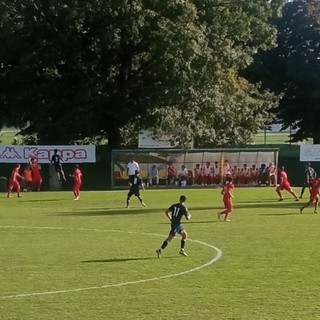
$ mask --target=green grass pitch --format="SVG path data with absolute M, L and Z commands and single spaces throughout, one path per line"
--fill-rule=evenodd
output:
M 219 189 L 147 190 L 141 194 L 147 207 L 143 208 L 136 198 L 132 197 L 130 209 L 125 209 L 126 191 L 82 192 L 80 201 L 73 201 L 72 192 L 58 192 L 24 193 L 22 198 L 1 196 L 0 227 L 0 319 L 116 319 L 162 319 L 224 319 L 251 320 L 320 319 L 320 231 L 320 215 L 313 213 L 313 207 L 308 207 L 301 215 L 298 208 L 309 198 L 306 193 L 301 202 L 297 202 L 286 192 L 284 202 L 279 202 L 274 188 L 260 187 L 254 188 L 235 188 L 234 210 L 230 222 L 218 222 L 217 213 L 223 206 Z M 189 257 L 179 256 L 180 237 L 176 238 L 164 251 L 161 259 L 157 258 L 155 251 L 161 244 L 169 231 L 169 222 L 163 213 L 169 205 L 177 201 L 180 194 L 185 194 L 192 219 L 183 223 L 190 239 L 185 246 Z

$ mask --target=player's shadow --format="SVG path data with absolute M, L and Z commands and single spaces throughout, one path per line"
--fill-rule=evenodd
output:
M 273 203 L 269 203 L 267 204 L 263 202 L 261 203 L 255 202 L 257 203 L 249 203 L 245 202 L 241 203 L 235 203 L 234 206 L 235 209 L 240 208 L 257 208 L 257 209 L 261 208 L 266 209 L 266 207 L 275 208 L 299 208 L 301 205 L 301 203 L 293 201 L 294 202 L 276 201 L 271 202 Z
M 293 201 L 289 203 L 285 200 L 283 201 L 279 201 L 275 199 L 267 199 L 269 200 L 256 201 L 234 202 L 234 209 L 241 208 L 258 208 L 256 209 L 269 207 L 272 208 L 294 208 L 299 207 L 300 203 L 293 200 L 289 199 L 287 201 Z M 223 210 L 223 203 L 218 203 L 220 204 L 213 204 L 212 206 L 198 207 L 191 207 L 193 206 L 188 207 L 190 212 L 195 211 L 202 211 L 213 210 L 214 212 Z
M 141 207 L 141 208 L 118 209 L 114 208 L 107 208 L 95 209 L 97 208 L 78 211 L 66 212 L 58 214 L 53 214 L 56 216 L 88 216 L 86 217 L 95 216 L 108 216 L 125 215 L 146 214 L 161 212 L 162 212 L 162 210 L 158 210 L 145 208 Z
M 277 217 L 284 216 L 300 215 L 301 215 L 299 211 L 295 212 L 287 213 L 261 213 L 258 215 L 265 216 L 273 216 L 271 217 L 279 216 Z
M 81 263 L 112 263 L 134 261 L 141 261 L 159 259 L 159 258 L 155 256 L 156 257 L 145 257 L 127 258 L 119 258 L 107 259 L 103 259 L 91 260 L 81 261 Z M 168 258 L 172 259 L 181 258 L 177 256 L 165 256 L 167 257 L 162 257 L 162 259 L 168 259 Z
M 222 221 L 219 220 L 203 220 L 199 221 L 188 221 L 187 224 L 203 224 L 214 223 L 218 223 Z M 217 217 L 217 215 L 214 215 L 214 219 L 218 218 Z
M 68 201 L 70 200 L 59 198 L 61 199 L 45 199 L 29 200 L 31 199 L 27 200 L 21 200 L 18 202 L 29 202 L 30 204 L 30 200 L 32 202 L 52 202 L 61 201 L 66 200 L 64 201 Z
M 218 223 L 221 221 L 219 220 L 201 220 L 197 221 L 194 220 L 190 221 L 184 221 L 181 223 L 185 226 L 186 226 L 190 224 L 205 224 Z M 168 225 L 168 222 L 160 222 L 162 223 L 157 223 L 160 225 Z M 215 218 L 218 216 L 216 215 L 213 217 Z

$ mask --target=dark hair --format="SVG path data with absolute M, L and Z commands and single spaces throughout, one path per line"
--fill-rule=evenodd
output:
M 54 149 L 54 152 L 57 153 L 59 151 L 56 149 Z
M 181 195 L 179 200 L 183 202 L 186 201 L 187 198 L 185 197 L 187 196 Z

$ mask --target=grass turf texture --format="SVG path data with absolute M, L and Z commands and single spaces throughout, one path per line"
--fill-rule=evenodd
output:
M 318 299 L 320 292 L 320 261 L 319 254 L 320 240 L 319 233 L 320 215 L 313 213 L 313 208 L 309 206 L 301 215 L 298 208 L 308 199 L 298 202 L 285 193 L 285 201 L 279 202 L 274 188 L 235 188 L 235 206 L 230 223 L 218 222 L 217 213 L 223 205 L 219 189 L 149 190 L 141 193 L 147 206 L 143 208 L 134 196 L 131 201 L 131 209 L 125 209 L 126 191 L 94 192 L 82 192 L 80 201 L 73 201 L 71 192 L 24 193 L 22 198 L 7 199 L 4 194 L 1 200 L 0 227 L 0 319 L 209 319 L 320 319 L 320 310 Z M 220 248 L 224 254 L 217 262 L 199 270 L 175 277 L 161 278 L 196 268 L 209 262 L 217 253 L 211 248 L 196 242 L 188 241 L 186 247 L 188 258 L 179 255 L 180 237 L 174 240 L 164 251 L 161 259 L 157 259 L 155 251 L 162 243 L 169 230 L 169 223 L 164 214 L 164 210 L 178 199 L 181 192 L 188 197 L 187 204 L 192 215 L 192 221 L 183 221 L 191 239 L 198 240 Z M 4 298 L 10 296 L 58 291 L 71 290 L 71 291 L 44 295 Z M 162 279 L 145 282 L 138 281 L 152 278 Z M 81 288 L 91 288 L 90 290 L 72 291 Z

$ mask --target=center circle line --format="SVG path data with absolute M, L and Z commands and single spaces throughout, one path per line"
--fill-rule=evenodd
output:
M 27 293 L 16 294 L 14 295 L 0 296 L 0 300 L 5 300 L 28 297 L 51 295 L 55 295 L 59 294 L 77 292 L 95 290 L 110 288 L 115 287 L 119 287 L 133 284 L 137 284 L 165 279 L 176 277 L 194 272 L 200 270 L 213 264 L 219 260 L 222 256 L 222 251 L 218 248 L 205 242 L 188 238 L 188 241 L 200 244 L 201 245 L 206 246 L 216 251 L 217 255 L 209 261 L 204 264 L 188 270 L 177 273 L 165 275 L 157 277 L 150 278 L 133 281 L 122 282 L 122 283 L 109 284 L 98 286 L 85 287 L 81 288 L 66 289 L 62 290 L 41 292 Z M 78 231 L 110 232 L 124 233 L 141 234 L 141 235 L 165 237 L 165 236 L 157 234 L 130 231 L 116 230 L 92 229 L 88 228 L 74 228 L 52 227 L 39 227 L 35 226 L 31 227 L 23 226 L 1 226 L 0 224 L 0 229 L 26 229 L 31 230 L 40 229 L 55 230 Z

